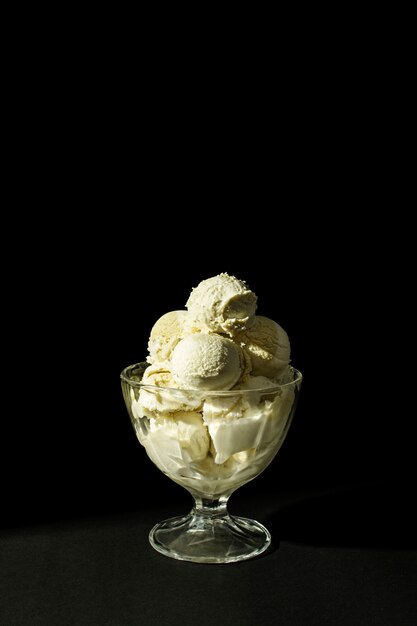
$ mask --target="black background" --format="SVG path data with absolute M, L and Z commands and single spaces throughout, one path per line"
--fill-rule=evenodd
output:
M 374 100 L 370 95 L 369 72 L 350 90 L 342 59 L 327 69 L 323 59 L 309 62 L 309 52 L 283 90 L 279 104 L 273 97 L 277 82 L 259 76 L 253 110 L 243 89 L 238 98 L 225 97 L 229 80 L 213 96 L 205 78 L 186 106 L 170 96 L 171 83 L 162 97 L 151 89 L 139 101 L 130 76 L 125 80 L 107 63 L 101 84 L 95 68 L 87 69 L 74 91 L 68 90 L 65 68 L 55 72 L 53 99 L 45 103 L 40 77 L 29 90 L 32 109 L 22 109 L 9 162 L 19 164 L 13 181 L 15 197 L 3 225 L 3 397 L 1 451 L 1 537 L 7 564 L 2 577 L 5 623 L 131 624 L 143 616 L 145 623 L 195 623 L 195 616 L 209 624 L 221 605 L 225 623 L 282 623 L 414 624 L 413 553 L 416 523 L 411 511 L 414 491 L 413 383 L 404 356 L 412 355 L 409 299 L 415 282 L 408 279 L 411 227 L 403 213 L 402 180 L 396 169 L 398 150 L 391 150 L 400 123 L 387 129 L 384 91 Z M 183 308 L 193 285 L 223 270 L 245 280 L 258 296 L 259 313 L 277 320 L 290 334 L 293 364 L 305 374 L 300 402 L 286 441 L 270 468 L 231 497 L 230 511 L 255 516 L 271 528 L 277 550 L 268 557 L 229 569 L 174 562 L 154 553 L 146 540 L 150 526 L 164 517 L 185 512 L 191 504 L 189 495 L 155 469 L 136 439 L 121 396 L 119 373 L 126 365 L 144 359 L 151 325 L 167 310 Z

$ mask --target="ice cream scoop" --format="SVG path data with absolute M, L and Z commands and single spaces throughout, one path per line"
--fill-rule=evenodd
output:
M 249 328 L 254 321 L 257 302 L 257 297 L 247 286 L 244 282 L 225 273 L 218 275 L 203 281 L 193 290 L 186 304 L 191 317 L 198 328 L 204 328 L 216 333 L 222 333 L 231 337 Z
M 189 318 L 189 314 L 186 310 L 169 311 L 158 319 L 151 330 L 148 345 L 149 356 L 147 357 L 148 363 L 163 363 L 169 361 L 173 350 L 182 337 L 186 336 Z
M 182 339 L 176 346 L 172 354 L 171 363 L 171 370 L 174 380 L 180 388 L 214 390 L 227 390 L 235 385 L 243 373 L 245 360 L 241 349 L 229 339 L 219 335 L 198 333 Z
M 237 335 L 234 339 L 243 349 L 250 359 L 252 367 L 251 373 L 255 376 L 262 376 L 270 378 L 275 378 L 285 371 L 290 361 L 290 342 L 287 334 L 281 326 L 271 319 L 261 316 L 256 316 L 253 325 L 245 331 Z

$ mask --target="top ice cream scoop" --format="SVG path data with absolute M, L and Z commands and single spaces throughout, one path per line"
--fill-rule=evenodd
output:
M 247 286 L 244 282 L 226 273 L 222 273 L 201 282 L 192 292 L 186 304 L 191 317 L 197 328 L 203 328 L 212 332 L 225 334 L 231 337 L 249 328 L 254 322 L 257 303 L 257 297 Z

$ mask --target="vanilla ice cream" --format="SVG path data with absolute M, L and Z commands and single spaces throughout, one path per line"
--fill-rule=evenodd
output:
M 274 321 L 266 317 L 260 316 L 256 316 L 253 325 L 245 331 L 237 335 L 234 339 L 244 350 L 248 355 L 250 359 L 252 367 L 251 373 L 256 376 L 262 376 L 271 378 L 275 378 L 286 369 L 290 361 L 290 344 L 288 336 L 284 329 Z
M 150 333 L 148 365 L 144 371 L 139 388 L 131 392 L 131 409 L 138 438 L 155 464 L 174 480 L 199 493 L 220 494 L 234 489 L 257 475 L 272 460 L 284 439 L 295 405 L 294 372 L 290 366 L 290 345 L 287 333 L 274 320 L 256 315 L 257 297 L 244 282 L 225 273 L 201 282 L 192 292 L 186 304 L 188 310 L 171 311 L 158 319 Z
M 213 332 L 226 334 L 232 337 L 237 333 L 250 327 L 255 318 L 257 299 L 256 295 L 248 288 L 244 282 L 224 273 L 203 281 L 192 291 L 186 305 L 195 325 L 199 328 L 206 329 Z
M 179 412 L 173 417 L 163 416 L 150 420 L 149 425 L 148 436 L 144 438 L 144 446 L 152 460 L 157 459 L 158 465 L 162 465 L 167 473 L 177 470 L 186 462 L 200 461 L 206 458 L 210 445 L 208 433 L 205 427 L 200 413 L 194 412 Z
M 215 463 L 221 464 L 237 453 L 268 446 L 277 443 L 284 430 L 289 411 L 293 402 L 294 394 L 293 389 L 284 389 L 270 397 L 274 399 L 261 399 L 259 393 L 244 394 L 237 397 L 235 402 L 228 410 L 224 411 L 225 406 L 220 407 L 218 400 L 209 399 L 205 402 L 203 410 L 203 418 L 208 430 L 213 446 Z
M 176 345 L 182 338 L 186 336 L 189 323 L 189 312 L 180 310 L 178 311 L 172 311 L 165 314 L 159 318 L 151 330 L 148 345 L 149 356 L 147 358 L 148 363 L 161 363 L 168 362 Z
M 134 404 L 132 409 L 138 417 L 142 411 L 144 416 L 152 418 L 156 416 L 201 408 L 202 404 L 201 399 L 191 392 L 184 390 L 175 389 L 176 385 L 171 372 L 160 366 L 148 366 L 145 371 L 142 378 L 142 386 L 139 400 L 133 398 Z
M 234 386 L 241 377 L 244 369 L 244 357 L 241 349 L 229 339 L 215 334 L 200 334 L 191 335 L 180 341 L 173 350 L 171 364 L 171 369 L 174 380 L 180 388 L 215 390 L 220 389 L 227 390 Z

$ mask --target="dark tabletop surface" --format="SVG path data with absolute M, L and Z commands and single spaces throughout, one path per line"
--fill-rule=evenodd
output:
M 0 577 L 0 622 L 2 626 L 51 625 L 127 626 L 141 624 L 223 624 L 227 625 L 282 624 L 392 625 L 415 626 L 417 619 L 417 558 L 414 520 L 405 495 L 400 489 L 374 484 L 304 493 L 300 492 L 258 494 L 245 488 L 230 499 L 230 512 L 256 517 L 272 531 L 273 549 L 255 560 L 225 565 L 197 564 L 170 559 L 154 551 L 148 542 L 148 533 L 153 524 L 166 517 L 185 512 L 192 501 L 180 493 L 176 502 L 159 503 L 143 501 L 142 508 L 115 513 L 104 513 L 3 528 L 0 537 L 1 572 Z M 397 511 L 398 516 L 383 516 L 388 507 Z

